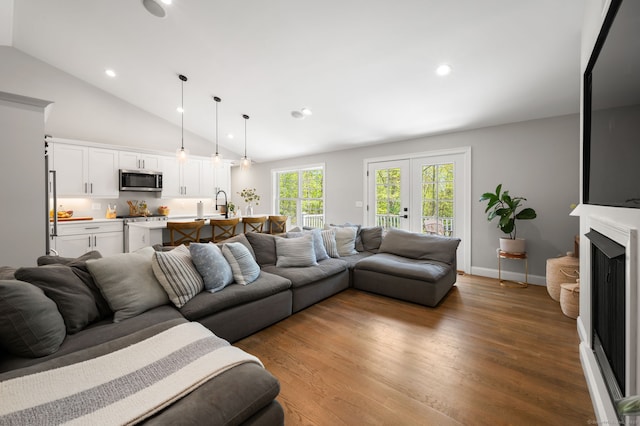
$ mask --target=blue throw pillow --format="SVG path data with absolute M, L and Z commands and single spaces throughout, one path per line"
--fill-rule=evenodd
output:
M 252 255 L 245 245 L 239 242 L 234 243 L 225 243 L 222 248 L 222 252 L 233 272 L 233 277 L 236 283 L 242 285 L 246 285 L 256 280 L 260 273 L 260 268 Z
M 231 267 L 223 255 L 220 249 L 217 245 L 210 243 L 190 243 L 189 248 L 191 259 L 198 272 L 202 277 L 204 282 L 204 289 L 212 293 L 217 292 L 233 282 L 233 275 Z

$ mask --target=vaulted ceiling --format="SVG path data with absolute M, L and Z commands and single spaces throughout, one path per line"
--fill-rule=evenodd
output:
M 167 14 L 163 19 L 152 15 L 139 0 L 82 1 L 70 0 L 18 0 L 14 2 L 13 46 L 147 111 L 179 125 L 180 73 L 189 77 L 184 87 L 185 128 L 210 140 L 214 140 L 214 96 L 220 96 L 220 144 L 242 155 L 244 139 L 244 114 L 248 114 L 247 139 L 250 154 L 257 162 L 289 157 L 578 112 L 579 104 L 579 61 L 583 0 L 396 0 L 233 0 L 174 0 L 170 6 L 157 1 Z M 437 76 L 436 67 L 447 63 L 453 68 L 449 76 Z M 314 114 L 303 119 L 294 118 L 291 113 L 308 107 Z M 107 68 L 118 73 L 114 79 L 104 75 Z

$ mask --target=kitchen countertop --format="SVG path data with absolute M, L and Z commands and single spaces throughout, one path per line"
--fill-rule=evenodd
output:
M 124 219 L 107 219 L 103 217 L 104 218 L 95 218 L 87 220 L 71 221 L 64 221 L 58 220 L 58 225 L 63 225 L 61 226 L 72 224 L 78 225 L 79 224 L 93 223 L 100 222 L 102 223 L 107 222 L 112 223 L 117 222 L 122 223 Z M 53 221 L 50 221 L 50 224 L 53 224 Z
M 131 227 L 136 227 L 148 229 L 164 229 L 167 225 L 167 221 L 163 221 L 133 222 L 127 224 Z M 168 221 L 181 222 L 187 222 L 192 221 L 197 219 L 192 216 L 185 215 L 181 216 L 170 216 Z M 210 215 L 205 217 L 205 225 L 208 225 L 211 220 L 225 220 L 224 215 Z M 269 215 L 254 215 L 248 217 L 265 217 Z M 242 221 L 242 217 L 240 217 L 240 224 Z

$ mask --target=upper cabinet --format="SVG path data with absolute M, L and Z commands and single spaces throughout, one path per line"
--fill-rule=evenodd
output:
M 195 198 L 199 197 L 214 198 L 214 172 L 209 160 L 205 158 L 190 158 L 183 164 L 178 163 L 176 157 L 160 157 L 160 169 L 163 173 L 163 185 L 162 198 Z
M 55 142 L 53 146 L 53 163 L 51 169 L 56 171 L 57 196 L 62 197 L 83 197 L 106 198 L 115 198 L 119 197 L 118 174 L 118 151 L 114 150 L 81 146 Z
M 160 157 L 156 155 L 145 154 L 129 151 L 119 151 L 119 168 L 122 169 L 134 170 L 138 169 L 160 171 Z

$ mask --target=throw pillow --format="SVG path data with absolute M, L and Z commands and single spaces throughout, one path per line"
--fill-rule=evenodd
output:
M 114 314 L 114 322 L 120 322 L 128 318 L 134 317 L 152 308 L 169 303 L 168 295 L 155 277 L 152 268 L 152 258 L 155 252 L 152 247 L 146 247 L 132 253 L 125 253 L 112 255 L 101 259 L 87 261 L 88 268 Z
M 3 280 L 13 280 L 15 277 L 15 271 L 18 269 L 13 267 L 7 266 L 0 266 L 0 279 Z
M 78 276 L 74 268 L 61 264 L 50 264 L 45 266 L 33 267 L 23 267 L 18 269 L 15 274 L 17 280 L 28 282 L 42 289 L 47 297 L 54 301 L 64 320 L 68 334 L 73 334 L 81 330 L 91 323 L 100 319 L 100 313 L 90 289 L 85 284 Z
M 324 246 L 328 255 L 333 258 L 337 258 L 340 257 L 337 248 L 335 233 L 334 229 L 321 230 L 321 234 Z
M 152 269 L 155 276 L 163 287 L 172 303 L 179 308 L 186 304 L 189 300 L 202 291 L 204 285 L 203 280 L 198 271 L 191 260 L 190 249 L 183 245 L 181 245 L 170 251 L 166 252 L 155 252 L 152 258 Z
M 229 243 L 237 243 L 235 242 L 241 243 L 246 247 L 252 256 L 254 260 L 256 259 L 256 255 L 251 244 L 244 233 L 243 233 L 227 239 L 222 242 L 218 243 L 217 242 L 218 247 L 222 249 L 222 245 Z
M 330 227 L 335 230 L 335 235 L 337 249 L 339 256 L 348 256 L 358 254 L 355 248 L 356 237 L 358 228 L 350 226 L 343 227 Z
M 277 259 L 276 250 L 276 244 L 275 242 L 276 238 L 282 238 L 273 235 L 255 232 L 251 232 L 244 235 L 250 243 L 254 251 L 257 263 L 261 266 L 270 265 L 275 265 Z
M 362 246 L 362 251 L 374 251 L 378 250 L 382 241 L 383 229 L 380 225 L 375 227 L 365 227 L 361 228 L 360 234 Z
M 279 267 L 300 267 L 317 266 L 316 256 L 314 248 L 313 235 L 309 233 L 296 238 L 281 238 L 276 240 L 277 261 L 276 266 Z
M 189 247 L 191 258 L 197 271 L 201 276 L 204 282 L 204 288 L 211 293 L 221 290 L 226 286 L 233 283 L 233 273 L 231 267 L 223 255 L 220 248 L 216 245 L 211 243 L 192 243 Z
M 48 355 L 57 351 L 65 338 L 65 323 L 54 301 L 48 298 L 41 289 L 28 283 L 15 280 L 0 280 L 0 345 L 7 351 L 17 356 L 34 358 Z
M 103 256 L 97 251 L 90 251 L 76 258 L 72 258 L 57 256 L 40 256 L 37 260 L 37 264 L 41 266 L 53 264 L 62 264 L 73 268 L 74 273 L 78 276 L 89 289 L 94 297 L 98 310 L 100 314 L 99 319 L 107 318 L 113 315 L 107 303 L 86 266 L 86 261 L 92 259 L 98 259 Z
M 290 231 L 286 233 L 287 238 L 295 238 L 303 236 L 310 233 L 313 237 L 313 245 L 316 258 L 318 262 L 323 260 L 329 258 L 329 256 L 325 247 L 320 229 L 312 229 L 314 230 L 300 231 Z
M 390 229 L 384 237 L 380 246 L 379 252 L 385 253 L 389 253 L 412 259 L 425 260 L 432 260 L 450 264 L 454 263 L 456 256 L 456 251 L 461 239 L 427 234 L 419 234 L 397 229 Z
M 234 279 L 237 284 L 246 285 L 256 280 L 260 273 L 260 268 L 247 248 L 241 243 L 238 242 L 234 243 L 225 243 L 222 248 L 222 252 L 225 258 L 231 267 Z

